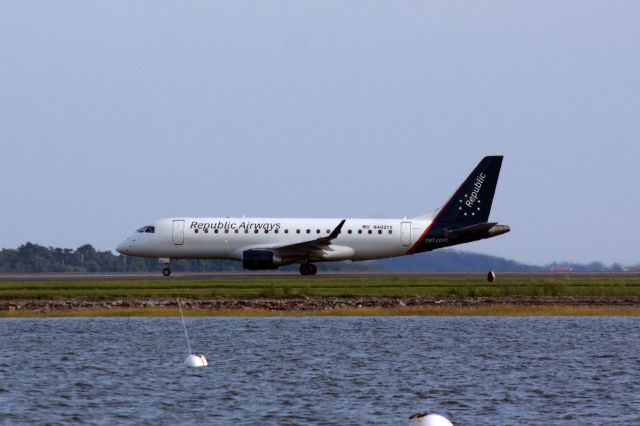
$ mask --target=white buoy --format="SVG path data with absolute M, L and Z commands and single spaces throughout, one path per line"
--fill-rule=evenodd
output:
M 197 354 L 189 354 L 184 361 L 184 366 L 189 367 L 203 367 L 208 365 L 208 363 L 204 355 L 200 353 L 195 353 Z
M 199 353 L 193 354 L 191 348 L 189 339 L 179 299 L 177 299 L 178 304 L 180 312 L 184 331 L 188 346 L 189 354 L 185 359 L 183 364 L 187 367 L 201 367 L 208 366 L 208 362 L 203 353 Z
M 429 414 L 422 412 L 418 412 L 410 417 L 410 421 L 409 425 L 416 426 L 414 425 L 429 426 L 453 426 L 451 422 L 443 416 L 436 414 Z

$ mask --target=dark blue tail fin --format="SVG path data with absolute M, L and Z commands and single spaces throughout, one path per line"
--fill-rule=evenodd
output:
M 408 252 L 409 254 L 441 248 L 500 235 L 509 231 L 509 227 L 488 222 L 489 217 L 503 158 L 502 156 L 486 156 L 481 161 L 449 200 L 438 213 L 419 239 Z
M 487 156 L 480 162 L 437 215 L 435 222 L 442 225 L 446 224 L 451 229 L 487 222 L 489 217 L 501 167 L 503 156 Z

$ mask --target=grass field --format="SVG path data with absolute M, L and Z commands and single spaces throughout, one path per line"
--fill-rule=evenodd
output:
M 570 275 L 564 277 L 539 275 L 523 276 L 511 276 L 500 278 L 494 283 L 489 283 L 480 274 L 464 276 L 391 277 L 310 277 L 276 277 L 193 279 L 103 280 L 33 281 L 0 281 L 0 299 L 68 298 L 73 297 L 96 299 L 132 297 L 181 297 L 190 298 L 231 297 L 284 297 L 304 295 L 309 296 L 379 296 L 388 297 L 411 296 L 447 296 L 470 297 L 483 296 L 487 297 L 506 296 L 640 296 L 640 277 L 610 276 L 586 277 Z
M 542 306 L 525 306 L 506 304 L 493 304 L 474 307 L 466 307 L 444 306 L 376 308 L 339 308 L 330 310 L 310 311 L 277 311 L 265 309 L 189 309 L 183 311 L 184 316 L 220 316 L 224 317 L 289 316 L 439 316 L 640 316 L 640 307 L 626 306 L 574 306 L 564 305 Z M 116 308 L 114 309 L 79 309 L 63 311 L 24 311 L 16 312 L 0 311 L 0 318 L 5 317 L 88 317 L 153 316 L 180 316 L 180 310 L 173 308 Z

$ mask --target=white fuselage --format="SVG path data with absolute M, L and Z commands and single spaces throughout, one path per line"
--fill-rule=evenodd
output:
M 159 258 L 165 265 L 162 274 L 170 275 L 170 259 L 228 259 L 242 261 L 243 268 L 251 270 L 272 269 L 299 262 L 301 275 L 315 274 L 318 268 L 312 262 L 378 259 L 412 254 L 489 238 L 509 232 L 509 227 L 488 221 L 503 156 L 485 156 L 443 207 L 430 213 L 409 219 L 343 219 L 241 218 L 202 218 L 184 217 L 163 219 L 141 228 L 117 247 L 117 251 L 126 255 Z
M 162 219 L 145 228 L 153 227 L 153 232 L 138 231 L 118 246 L 117 250 L 123 254 L 154 258 L 187 259 L 223 259 L 242 260 L 244 250 L 290 246 L 327 236 L 341 223 L 341 219 L 246 218 L 201 218 L 181 217 Z M 322 257 L 309 259 L 314 261 L 363 260 L 399 256 L 407 254 L 430 224 L 431 220 L 423 220 L 415 219 L 346 219 L 339 235 L 326 247 L 322 249 Z

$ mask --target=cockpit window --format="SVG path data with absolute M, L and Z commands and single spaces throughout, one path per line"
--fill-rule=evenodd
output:
M 155 227 L 153 226 L 145 226 L 141 228 L 140 228 L 135 232 L 139 233 L 155 233 Z

